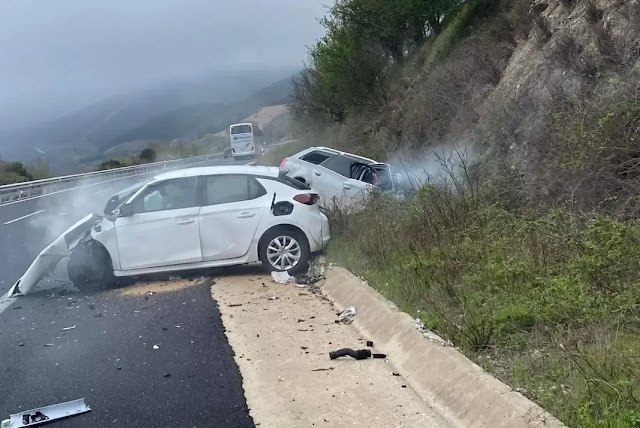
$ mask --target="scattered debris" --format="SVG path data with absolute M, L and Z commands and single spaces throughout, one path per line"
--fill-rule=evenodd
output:
M 170 276 L 169 279 L 171 281 L 179 280 L 182 278 L 179 276 Z
M 55 345 L 53 344 L 46 344 L 43 346 L 47 347 L 51 347 Z
M 315 372 L 326 371 L 330 371 L 334 370 L 334 367 L 330 367 L 328 368 L 323 368 L 313 369 L 310 371 Z
M 345 356 L 349 356 L 357 360 L 360 360 L 369 358 L 372 356 L 371 351 L 367 349 L 355 350 L 348 348 L 344 348 L 336 351 L 329 352 L 330 359 L 333 360 L 340 357 Z
M 406 388 L 408 387 L 404 384 L 400 387 L 405 388 Z
M 24 346 L 24 343 L 19 343 L 20 348 L 21 347 Z
M 284 272 L 272 271 L 271 274 L 273 281 L 280 284 L 286 284 L 295 282 L 295 278 L 289 275 L 289 273 L 285 271 Z
M 21 306 L 13 306 L 13 309 L 16 310 L 21 309 Z
M 309 348 L 305 346 L 303 346 L 299 347 L 303 350 L 307 350 Z
M 62 328 L 63 331 L 68 331 L 76 328 L 76 325 L 72 325 L 74 326 Z
M 356 316 L 357 312 L 356 308 L 353 306 L 351 306 L 346 309 L 338 314 L 338 318 L 335 322 L 337 323 L 350 324 L 352 323 L 355 316 Z
M 373 358 L 382 359 L 386 359 L 387 355 L 385 354 L 378 353 L 374 353 L 373 355 L 372 353 Z
M 240 307 L 244 304 L 230 304 L 227 306 L 232 307 Z
M 153 345 L 153 349 L 156 350 L 160 349 L 159 348 L 159 345 Z
M 366 344 L 367 347 L 372 347 L 374 346 L 374 342 L 372 341 L 367 341 Z
M 100 313 L 98 313 L 93 316 L 95 317 L 102 317 L 102 314 Z
M 2 427 L 9 426 L 7 427 L 16 428 L 37 425 L 47 421 L 51 421 L 84 413 L 90 411 L 90 407 L 86 405 L 84 398 L 77 400 L 46 406 L 11 415 L 8 424 L 2 420 Z
M 297 322 L 299 323 L 303 323 L 306 321 L 303 319 L 298 319 Z
M 171 378 L 171 374 L 170 373 L 166 373 L 162 376 L 165 378 Z
M 168 330 L 167 327 L 162 327 L 163 332 L 164 331 L 167 331 Z
M 278 300 L 280 298 L 277 296 L 266 296 L 266 299 L 272 301 Z
M 426 327 L 424 323 L 420 318 L 416 318 L 415 322 L 416 324 L 416 328 L 419 332 L 423 333 L 427 331 Z
M 401 375 L 397 372 L 393 372 L 392 375 L 398 377 L 396 376 L 400 376 Z

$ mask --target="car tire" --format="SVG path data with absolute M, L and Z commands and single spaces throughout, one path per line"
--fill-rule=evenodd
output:
M 97 291 L 108 287 L 114 284 L 116 279 L 114 275 L 111 260 L 107 251 L 102 245 L 95 241 L 89 241 L 80 244 L 72 249 L 67 266 L 67 271 L 69 278 L 73 283 L 75 287 L 82 291 Z
M 298 230 L 290 227 L 276 227 L 267 231 L 260 240 L 260 244 L 258 250 L 258 256 L 264 267 L 269 271 L 286 271 L 291 275 L 299 275 L 304 273 L 309 269 L 310 249 L 309 244 L 305 234 Z M 283 254 L 288 256 L 283 260 L 279 258 L 274 249 L 280 247 L 292 245 L 290 250 Z M 281 261 L 285 266 L 279 266 Z M 295 257 L 299 258 L 294 262 Z

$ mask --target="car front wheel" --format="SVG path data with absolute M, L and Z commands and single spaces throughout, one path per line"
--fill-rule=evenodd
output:
M 105 248 L 94 240 L 80 244 L 72 249 L 67 266 L 67 270 L 69 278 L 78 289 L 82 291 L 94 291 L 106 288 L 115 282 L 115 278 L 109 254 Z
M 304 273 L 308 268 L 310 252 L 309 245 L 305 235 L 299 231 L 292 228 L 278 227 L 268 231 L 261 240 L 261 244 L 259 250 L 259 257 L 264 266 L 270 271 L 286 271 L 292 275 L 296 275 Z

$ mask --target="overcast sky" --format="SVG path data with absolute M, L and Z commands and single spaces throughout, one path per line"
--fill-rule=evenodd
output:
M 324 14 L 327 0 L 0 0 L 0 129 L 15 126 L 21 126 L 28 121 L 41 119 L 55 111 L 63 113 L 111 95 L 147 88 L 157 82 L 218 70 L 280 68 L 299 67 L 308 55 L 306 47 L 324 33 L 316 19 Z

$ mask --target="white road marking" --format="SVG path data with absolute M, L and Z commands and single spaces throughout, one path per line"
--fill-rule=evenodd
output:
M 94 192 L 90 193 L 89 196 L 94 195 L 95 195 L 106 192 L 110 190 L 110 188 L 108 188 Z
M 35 215 L 41 213 L 45 211 L 45 209 L 43 209 L 38 211 L 37 211 L 18 218 L 5 222 L 4 225 L 6 225 L 22 220 Z
M 11 306 L 16 300 L 16 298 L 13 298 L 8 296 L 9 292 L 8 290 L 1 298 L 0 296 L 0 314 L 5 310 Z

